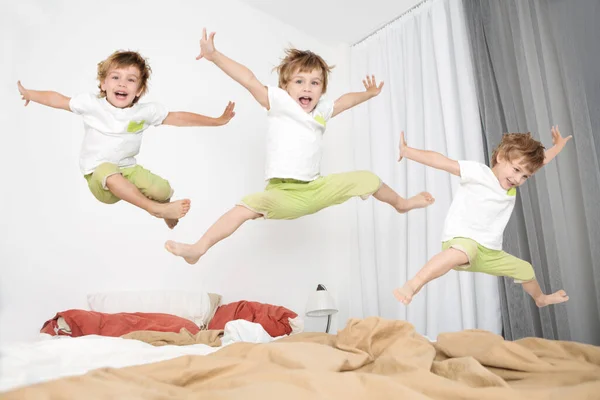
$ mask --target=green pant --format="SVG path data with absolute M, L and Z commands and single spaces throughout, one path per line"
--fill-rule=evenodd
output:
M 493 250 L 485 247 L 473 240 L 468 238 L 457 237 L 442 243 L 443 250 L 451 248 L 462 251 L 467 255 L 469 262 L 454 269 L 460 271 L 481 272 L 497 276 L 505 276 L 512 277 L 518 283 L 526 282 L 535 279 L 535 274 L 532 265 L 527 262 L 500 250 Z
M 356 171 L 352 172 L 328 175 L 309 182 L 300 181 L 292 179 L 270 179 L 265 191 L 245 196 L 240 204 L 261 215 L 268 219 L 294 219 L 317 212 L 323 208 L 342 203 L 353 197 L 359 196 L 365 199 L 377 191 L 381 185 L 381 181 L 379 177 L 368 171 Z
M 106 186 L 106 181 L 109 176 L 119 173 L 138 188 L 142 194 L 152 200 L 159 202 L 166 202 L 171 198 L 173 191 L 168 181 L 154 174 L 138 165 L 132 167 L 120 168 L 116 164 L 108 163 L 103 163 L 96 168 L 93 173 L 84 176 L 88 183 L 88 186 L 93 195 L 101 202 L 107 204 L 113 204 L 121 200 L 111 192 Z

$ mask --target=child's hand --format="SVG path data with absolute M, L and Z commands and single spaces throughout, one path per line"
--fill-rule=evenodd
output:
M 564 147 L 568 141 L 572 138 L 572 135 L 569 136 L 565 138 L 562 137 L 558 128 L 558 126 L 553 126 L 551 130 L 552 134 L 552 140 L 554 145 L 559 147 L 560 149 L 564 148 Z
M 196 61 L 204 58 L 210 61 L 213 61 L 213 57 L 216 52 L 214 45 L 214 37 L 216 32 L 212 32 L 207 38 L 206 28 L 203 29 L 202 37 L 200 41 L 200 54 L 196 57 Z
M 406 151 L 408 147 L 404 136 L 404 131 L 402 131 L 400 136 L 399 151 L 399 156 L 398 161 L 401 161 L 406 155 Z
M 367 92 L 368 93 L 373 97 L 379 95 L 381 91 L 384 84 L 383 80 L 379 85 L 378 87 L 376 84 L 376 80 L 374 75 L 370 76 L 372 77 L 367 76 L 366 79 L 363 79 L 363 83 Z
M 234 109 L 235 105 L 235 103 L 230 101 L 224 111 L 222 115 L 218 118 L 219 124 L 220 125 L 224 125 L 228 123 L 235 115 Z
M 24 106 L 27 106 L 29 103 L 31 99 L 29 92 L 29 91 L 22 86 L 20 81 L 18 81 L 18 89 L 22 97 L 22 100 L 25 100 L 25 102 Z

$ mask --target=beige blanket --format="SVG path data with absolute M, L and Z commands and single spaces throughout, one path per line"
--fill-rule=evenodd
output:
M 187 356 L 163 362 L 119 369 L 99 369 L 80 377 L 65 378 L 20 389 L 0 396 L 4 399 L 244 399 L 447 399 L 525 399 L 559 399 L 563 400 L 600 398 L 600 347 L 569 342 L 552 341 L 533 338 L 510 342 L 488 332 L 474 330 L 440 335 L 437 343 L 433 343 L 416 333 L 410 323 L 374 318 L 350 320 L 345 328 L 336 335 L 304 333 L 266 344 L 239 343 L 230 345 L 208 356 Z
M 218 347 L 222 345 L 221 341 L 224 331 L 222 330 L 204 330 L 200 331 L 195 335 L 191 334 L 187 329 L 182 328 L 179 333 L 169 332 L 145 331 L 135 331 L 122 336 L 120 337 L 127 339 L 132 339 L 142 341 L 156 346 L 171 345 L 183 346 L 197 344 L 205 344 L 212 347 Z

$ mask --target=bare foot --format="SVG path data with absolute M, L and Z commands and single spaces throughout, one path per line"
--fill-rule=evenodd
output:
M 396 206 L 396 210 L 400 213 L 405 213 L 413 209 L 420 208 L 424 208 L 432 204 L 436 201 L 431 194 L 427 192 L 422 192 L 408 199 L 403 199 L 401 203 Z
M 167 225 L 170 229 L 172 229 L 178 224 L 179 220 L 180 219 L 172 219 L 164 218 L 164 220 Z
M 176 220 L 181 218 L 185 216 L 190 209 L 191 203 L 189 199 L 185 199 L 167 203 L 157 203 L 154 207 L 154 209 L 150 210 L 151 214 L 159 218 L 172 220 Z M 169 225 L 168 221 L 166 225 Z
M 397 300 L 401 302 L 405 305 L 407 305 L 411 302 L 414 295 L 416 294 L 414 289 L 410 286 L 408 282 L 401 288 L 396 288 L 393 292 L 393 293 Z
M 192 264 L 198 263 L 199 258 L 204 254 L 193 246 L 192 245 L 180 243 L 172 241 L 168 241 L 165 243 L 165 247 L 168 251 L 177 256 L 183 257 L 187 263 Z
M 536 305 L 541 308 L 548 305 L 557 304 L 565 302 L 569 300 L 569 298 L 564 290 L 560 290 L 552 294 L 540 296 L 536 301 Z

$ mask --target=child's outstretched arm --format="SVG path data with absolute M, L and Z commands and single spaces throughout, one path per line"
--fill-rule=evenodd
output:
M 187 112 L 169 112 L 162 124 L 165 125 L 169 125 L 181 127 L 198 126 L 221 126 L 227 124 L 235 115 L 234 109 L 235 103 L 230 101 L 221 116 L 217 118 L 210 117 L 199 114 Z
M 68 110 L 66 111 L 71 111 L 69 104 L 70 98 L 63 95 L 59 93 L 52 91 L 43 91 L 29 90 L 23 87 L 20 81 L 18 81 L 18 89 L 21 95 L 23 100 L 25 100 L 25 107 L 31 101 L 54 108 Z
M 367 76 L 363 81 L 366 91 L 362 92 L 356 92 L 348 93 L 343 95 L 335 101 L 332 118 L 344 111 L 364 102 L 378 95 L 381 91 L 384 84 L 383 80 L 377 87 L 375 77 L 373 74 L 371 77 Z
M 214 44 L 214 40 L 215 32 L 212 32 L 207 39 L 206 28 L 203 28 L 202 38 L 200 41 L 200 46 L 201 50 L 200 55 L 195 58 L 198 60 L 204 58 L 212 62 L 229 76 L 248 90 L 259 103 L 268 110 L 269 108 L 268 92 L 267 89 L 248 68 L 229 58 L 215 49 Z
M 545 150 L 545 154 L 544 165 L 546 165 L 560 153 L 565 146 L 568 141 L 573 137 L 571 135 L 565 138 L 562 137 L 558 128 L 558 126 L 553 126 L 551 131 L 552 133 L 552 138 L 554 146 L 546 151 Z
M 437 152 L 412 148 L 407 146 L 404 136 L 403 130 L 401 133 L 399 149 L 399 157 L 398 161 L 402 161 L 402 158 L 406 158 L 434 168 L 446 171 L 454 175 L 460 176 L 460 166 L 458 161 L 449 158 Z

